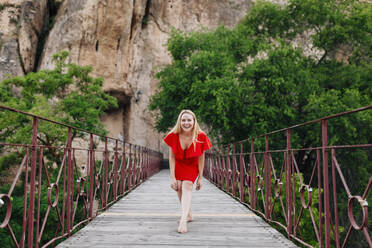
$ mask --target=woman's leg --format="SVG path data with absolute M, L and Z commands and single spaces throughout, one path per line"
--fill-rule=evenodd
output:
M 192 194 L 193 182 L 189 181 L 182 181 L 182 195 L 181 200 L 182 210 L 182 214 L 178 230 L 178 232 L 182 233 L 186 233 L 187 231 L 187 218 L 190 212 L 191 206 Z
M 182 181 L 178 180 L 177 181 L 177 192 L 176 190 L 178 198 L 181 204 L 182 194 Z
M 177 181 L 177 195 L 179 199 L 181 205 L 182 207 L 182 181 L 178 180 Z M 187 222 L 191 222 L 193 219 L 192 215 L 191 214 L 191 206 L 187 217 Z

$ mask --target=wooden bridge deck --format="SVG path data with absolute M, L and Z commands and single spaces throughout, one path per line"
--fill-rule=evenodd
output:
M 169 186 L 169 170 L 162 170 L 122 199 L 105 212 L 98 216 L 91 223 L 68 239 L 57 246 L 58 248 L 67 247 L 176 247 L 297 247 L 291 242 L 244 206 L 217 188 L 205 179 L 201 191 L 193 192 L 192 212 L 195 220 L 188 224 L 188 234 L 177 234 L 178 220 L 180 216 L 181 208 L 175 193 Z

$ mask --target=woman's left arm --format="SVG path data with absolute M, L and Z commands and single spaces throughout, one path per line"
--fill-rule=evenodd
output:
M 203 153 L 198 159 L 198 163 L 199 173 L 196 186 L 196 190 L 200 190 L 202 185 L 201 181 L 202 181 L 204 167 L 205 157 L 205 152 L 203 152 Z

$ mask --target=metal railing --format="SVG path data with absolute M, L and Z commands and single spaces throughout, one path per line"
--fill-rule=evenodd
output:
M 4 211 L 0 225 L 0 231 L 7 231 L 13 242 L 12 247 L 46 247 L 65 237 L 70 236 L 72 232 L 94 219 L 96 215 L 105 210 L 119 199 L 161 169 L 162 154 L 142 146 L 132 144 L 113 138 L 99 135 L 61 123 L 4 106 L 0 106 L 0 111 L 7 111 L 30 118 L 29 124 L 32 131 L 32 142 L 28 144 L 15 144 L 0 142 L 0 157 L 13 153 L 24 158 L 19 162 L 13 161 L 12 167 L 17 169 L 14 178 L 8 186 L 0 185 L 3 191 L 5 187 L 8 192 L 0 192 L 0 208 Z M 63 129 L 67 138 L 65 145 L 61 146 L 47 146 L 39 143 L 44 136 L 38 129 L 42 121 Z M 20 209 L 14 210 L 12 206 L 15 201 L 22 201 Z M 59 154 L 59 158 L 54 161 L 50 155 L 51 151 Z M 46 231 L 52 228 L 54 232 L 52 236 L 45 236 Z M 18 216 L 17 220 L 13 218 L 12 214 Z
M 371 111 L 372 106 L 367 106 L 362 108 L 322 118 L 265 134 L 222 147 L 207 154 L 204 176 L 220 188 L 234 197 L 249 208 L 261 216 L 269 223 L 276 225 L 292 239 L 307 247 L 349 247 L 350 237 L 358 234 L 358 243 L 363 242 L 363 246 L 372 247 L 371 236 L 371 225 L 368 221 L 368 205 L 367 198 L 371 199 L 369 192 L 372 182 L 372 174 L 366 175 L 366 182 L 358 182 L 359 178 L 351 178 L 349 171 L 354 167 L 354 163 L 358 163 L 358 156 L 364 156 L 363 161 L 371 162 L 372 152 L 372 145 L 370 139 L 364 144 L 329 145 L 333 137 L 329 130 L 332 126 L 332 132 L 336 132 L 334 125 L 328 122 L 342 118 L 346 118 L 367 111 Z M 296 148 L 292 148 L 293 138 L 297 142 L 299 135 L 307 132 L 313 134 L 312 141 L 317 139 L 318 143 Z M 311 231 L 305 230 L 305 224 L 310 225 Z M 340 133 L 340 125 L 336 126 Z M 276 147 L 270 148 L 274 143 Z M 364 169 L 362 165 L 358 168 Z

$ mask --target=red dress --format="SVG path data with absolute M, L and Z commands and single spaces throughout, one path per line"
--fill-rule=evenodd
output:
M 194 182 L 198 176 L 199 172 L 198 163 L 198 158 L 202 155 L 204 151 L 210 149 L 212 145 L 209 139 L 204 132 L 199 132 L 196 143 L 196 147 L 195 148 L 193 142 L 186 150 L 182 150 L 179 138 L 179 134 L 171 133 L 167 135 L 164 139 L 165 143 L 170 146 L 172 150 L 175 155 L 175 174 L 176 180 L 186 180 Z

